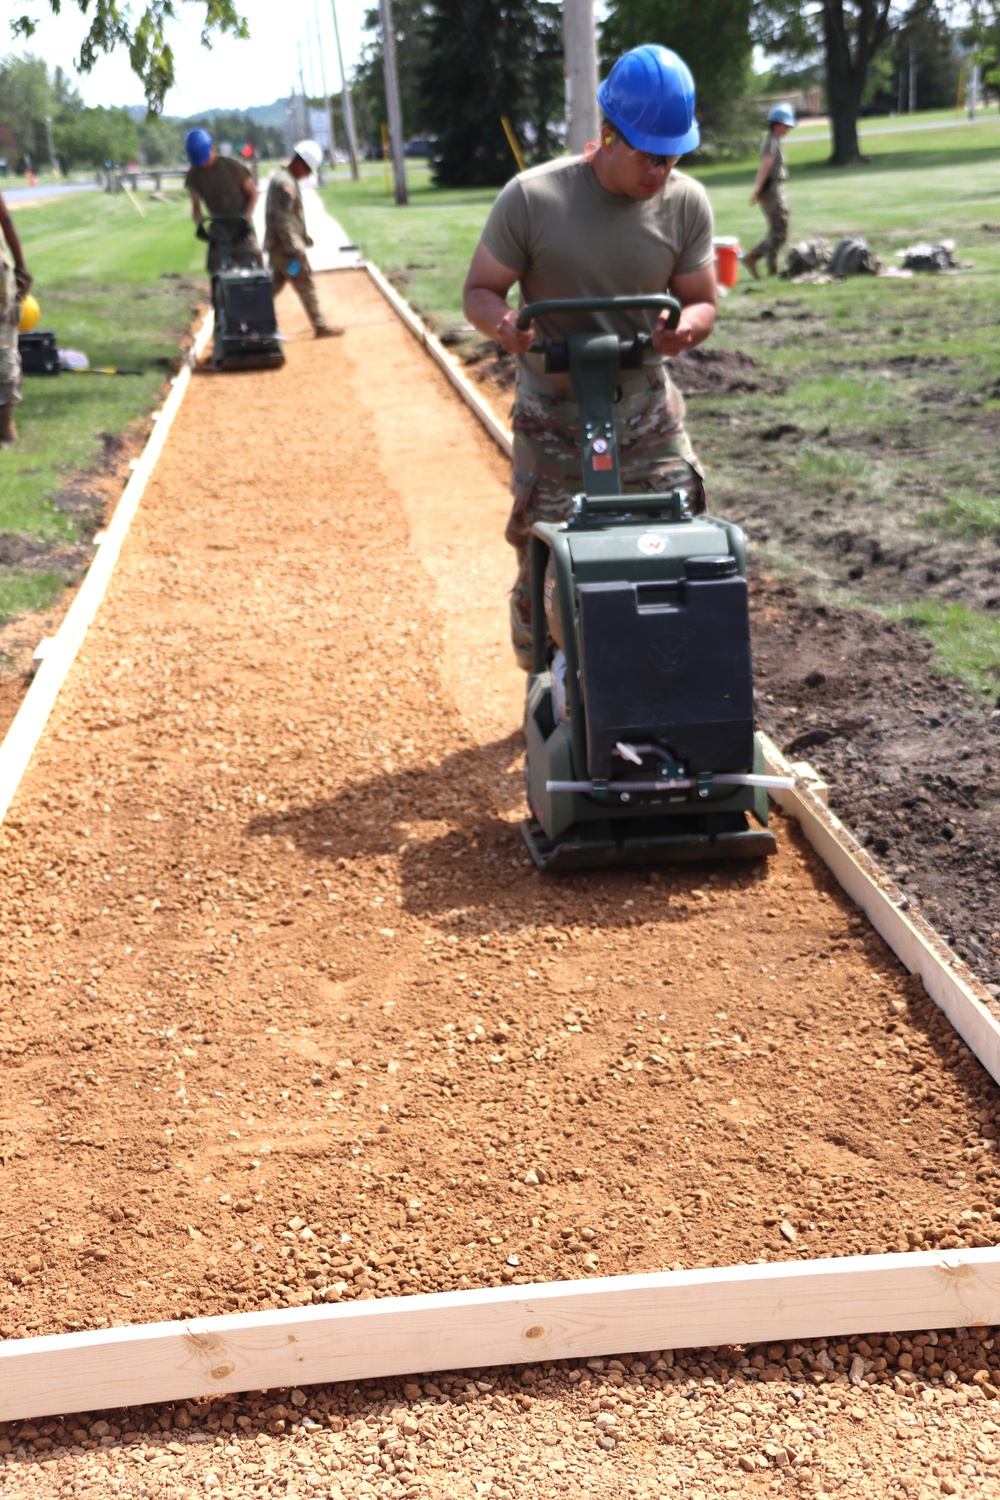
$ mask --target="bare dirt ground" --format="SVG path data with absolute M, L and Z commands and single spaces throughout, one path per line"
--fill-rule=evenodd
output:
M 1 836 L 0 965 L 0 1336 L 7 1337 L 223 1311 L 652 1269 L 996 1242 L 1000 1220 L 997 1089 L 784 822 L 769 867 L 540 878 L 520 846 L 520 679 L 503 635 L 510 557 L 499 540 L 507 504 L 503 460 L 362 275 L 340 274 L 323 288 L 346 339 L 315 344 L 285 298 L 289 361 L 282 371 L 199 379 L 181 410 L 98 617 Z M 5 1496 L 69 1494 L 391 1496 L 728 1494 L 998 1495 L 1000 1361 L 988 1329 L 941 1334 L 638 1356 L 190 1403 L 0 1427 L 0 1488 Z

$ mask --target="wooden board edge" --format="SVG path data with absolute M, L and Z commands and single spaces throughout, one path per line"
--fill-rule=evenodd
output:
M 0 1419 L 5 1421 L 274 1388 L 627 1353 L 647 1350 L 709 1347 L 887 1331 L 995 1325 L 1000 1322 L 1000 1247 L 977 1250 L 897 1254 L 706 1269 L 368 1300 L 30 1338 L 0 1344 Z
M 46 641 L 42 660 L 20 706 L 0 744 L 0 824 L 4 820 L 32 756 L 38 744 L 60 690 L 105 595 L 125 537 L 191 379 L 192 363 L 204 352 L 214 328 L 213 312 L 209 310 L 195 337 L 189 356 L 172 382 L 172 388 L 156 418 L 151 433 L 116 506 L 112 520 L 100 536 L 96 554 L 56 635 Z
M 771 796 L 786 814 L 797 819 L 807 840 L 909 972 L 919 975 L 928 993 L 992 1077 L 1000 1083 L 1000 1024 L 993 1010 L 988 992 L 922 916 L 911 909 L 908 898 L 871 859 L 867 852 L 813 790 L 807 778 L 797 777 L 795 789 L 773 791 Z M 769 774 L 796 775 L 794 768 L 766 735 L 758 734 Z
M 488 404 L 462 372 L 457 362 L 440 341 L 427 327 L 419 316 L 396 291 L 377 267 L 366 261 L 365 269 L 369 277 L 403 322 L 424 347 L 466 403 L 474 412 L 487 431 L 508 458 L 512 456 L 512 435 L 499 421 Z

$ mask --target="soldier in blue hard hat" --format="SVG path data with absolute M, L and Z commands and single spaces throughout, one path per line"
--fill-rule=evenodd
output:
M 621 57 L 597 92 L 602 115 L 599 137 L 582 156 L 562 158 L 522 172 L 504 187 L 492 208 L 468 272 L 464 297 L 465 314 L 478 330 L 517 357 L 517 389 L 513 417 L 512 509 L 505 535 L 518 554 L 518 576 L 511 595 L 511 629 L 516 659 L 527 670 L 531 645 L 528 541 L 534 521 L 566 519 L 582 480 L 578 410 L 567 377 L 543 372 L 541 358 L 528 352 L 541 330 L 519 331 L 506 297 L 517 282 L 523 303 L 554 298 L 671 292 L 683 306 L 678 328 L 668 330 L 666 317 L 640 310 L 546 318 L 544 333 L 557 339 L 597 328 L 628 338 L 649 331 L 659 362 L 623 376 L 616 408 L 616 429 L 623 489 L 659 491 L 683 488 L 694 512 L 705 509 L 702 471 L 685 431 L 683 399 L 668 377 L 665 360 L 701 343 L 713 330 L 717 307 L 712 213 L 703 187 L 675 168 L 680 157 L 699 146 L 693 77 L 681 58 L 663 46 L 644 44 Z
M 203 206 L 225 236 L 233 259 L 245 264 L 262 265 L 263 259 L 251 219 L 258 194 L 253 174 L 242 160 L 218 153 L 210 133 L 199 127 L 186 133 L 185 147 L 190 165 L 184 184 L 190 195 L 197 237 L 208 241 L 207 269 L 211 273 L 221 269 L 222 241 L 218 236 L 210 238 L 204 219 Z
M 797 123 L 794 108 L 788 103 L 779 103 L 770 110 L 768 116 L 768 130 L 761 147 L 760 162 L 751 203 L 760 205 L 768 224 L 768 233 L 744 259 L 745 266 L 755 279 L 759 279 L 758 262 L 764 259 L 771 274 L 776 274 L 778 255 L 788 236 L 789 214 L 785 192 L 787 169 L 780 142 Z

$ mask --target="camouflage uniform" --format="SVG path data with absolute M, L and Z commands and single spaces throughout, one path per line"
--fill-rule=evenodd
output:
M 314 328 L 319 329 L 327 327 L 319 302 L 306 251 L 314 244 L 306 233 L 304 210 L 298 181 L 285 167 L 274 172 L 270 181 L 266 203 L 265 249 L 268 254 L 275 294 L 279 293 L 289 280 L 293 283 Z M 290 274 L 289 267 L 296 260 L 300 267 L 295 274 Z
M 21 364 L 18 349 L 18 324 L 20 317 L 20 297 L 16 282 L 13 258 L 4 240 L 0 235 L 0 406 L 12 405 L 21 401 Z
M 767 156 L 774 157 L 774 164 L 762 191 L 759 195 L 759 203 L 769 226 L 769 232 L 749 254 L 755 260 L 765 259 L 772 275 L 777 273 L 779 251 L 788 238 L 789 213 L 785 192 L 787 169 L 779 138 L 769 131 L 765 138 L 761 153 L 761 161 Z
M 534 521 L 562 521 L 570 513 L 573 496 L 583 489 L 578 403 L 558 395 L 540 394 L 523 382 L 518 388 L 513 414 L 513 449 L 510 487 L 514 502 L 504 537 L 517 551 L 518 573 L 510 598 L 511 633 L 517 663 L 528 671 L 531 659 L 530 534 Z M 695 514 L 705 509 L 703 474 L 683 425 L 684 405 L 680 392 L 655 369 L 630 382 L 614 410 L 622 492 L 665 492 L 679 487 L 687 491 Z

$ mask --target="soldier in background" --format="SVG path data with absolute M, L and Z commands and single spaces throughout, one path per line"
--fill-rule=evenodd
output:
M 760 163 L 750 204 L 759 204 L 769 224 L 769 233 L 743 260 L 753 279 L 759 279 L 757 264 L 761 258 L 766 260 L 770 274 L 777 274 L 779 250 L 788 238 L 789 214 L 785 193 L 787 170 L 780 142 L 796 124 L 795 111 L 791 105 L 784 103 L 773 106 L 768 115 L 769 128 L 761 149 Z
M 190 195 L 197 236 L 209 243 L 207 270 L 211 274 L 222 269 L 222 237 L 228 242 L 232 258 L 240 263 L 261 266 L 263 259 L 253 226 L 252 217 L 258 194 L 253 174 L 245 164 L 233 157 L 218 154 L 211 135 L 202 128 L 189 130 L 185 138 L 185 147 L 190 165 L 184 184 Z M 202 202 L 221 234 L 210 235 L 203 221 Z
M 21 365 L 18 347 L 18 327 L 22 299 L 30 289 L 32 279 L 25 266 L 20 240 L 3 198 L 0 193 L 0 447 L 9 447 L 17 438 L 13 407 L 21 401 Z
M 317 170 L 322 160 L 321 148 L 315 141 L 306 139 L 297 143 L 287 167 L 278 169 L 271 177 L 266 202 L 265 248 L 269 261 L 276 296 L 290 280 L 301 300 L 318 338 L 340 335 L 345 329 L 327 324 L 320 306 L 307 254 L 313 243 L 306 231 L 304 210 L 299 182 Z

